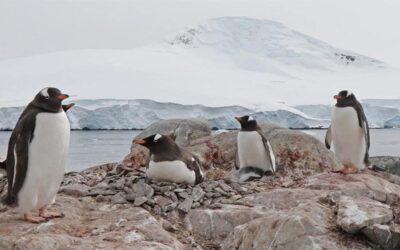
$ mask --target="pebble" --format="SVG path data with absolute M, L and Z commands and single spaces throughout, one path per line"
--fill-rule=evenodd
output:
M 189 212 L 191 208 L 193 203 L 193 199 L 192 198 L 188 198 L 184 200 L 185 201 L 181 203 L 178 207 L 179 210 L 185 213 L 188 213 Z
M 138 172 L 133 171 L 125 174 L 121 173 L 120 175 L 112 174 L 106 177 L 99 183 L 89 190 L 87 196 L 95 196 L 96 201 L 101 202 L 107 201 L 113 204 L 124 204 L 129 202 L 133 203 L 133 206 L 141 207 L 158 215 L 168 213 L 176 209 L 185 213 L 188 213 L 192 209 L 203 207 L 214 209 L 222 208 L 222 204 L 233 204 L 250 205 L 242 201 L 243 195 L 253 193 L 260 188 L 255 185 L 242 184 L 233 182 L 209 180 L 195 186 L 165 182 L 155 182 L 151 180 L 147 180 L 143 174 Z
M 122 192 L 115 194 L 111 199 L 111 203 L 114 204 L 126 204 L 127 202 L 127 201 L 124 194 Z
M 143 196 L 142 197 L 138 197 L 134 199 L 134 206 L 138 206 L 136 207 L 140 206 L 148 201 L 148 198 Z

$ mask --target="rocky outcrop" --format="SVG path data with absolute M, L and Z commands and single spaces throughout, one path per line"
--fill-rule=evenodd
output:
M 193 140 L 207 136 L 211 134 L 211 130 L 208 124 L 208 120 L 196 119 L 175 119 L 171 120 L 162 120 L 151 125 L 138 135 L 136 138 L 144 138 L 151 135 L 158 133 L 167 135 L 172 134 L 176 137 L 176 143 L 181 146 L 186 146 L 190 144 Z
M 375 169 L 381 171 L 385 171 L 392 174 L 400 176 L 400 157 L 386 156 L 379 156 L 377 157 L 371 157 L 370 160 L 370 165 Z
M 362 229 L 375 224 L 385 224 L 389 222 L 393 219 L 393 214 L 391 209 L 389 205 L 383 204 L 380 202 L 374 201 L 367 198 L 351 198 L 347 196 L 341 196 L 339 202 L 339 206 L 337 218 L 337 223 L 341 228 L 347 232 L 351 233 L 355 233 Z
M 29 224 L 21 220 L 21 216 L 16 214 L 11 209 L 1 214 L 0 225 L 0 249 L 30 249 L 34 250 L 57 249 L 169 249 L 184 249 L 184 245 L 171 234 L 164 229 L 161 222 L 144 209 L 131 206 L 115 205 L 107 203 L 97 203 L 90 199 L 84 198 L 78 199 L 64 195 L 59 195 L 57 202 L 54 208 L 66 214 L 65 218 L 57 219 L 38 225 Z
M 338 170 L 343 167 L 337 160 L 332 152 L 326 149 L 324 145 L 317 139 L 311 136 L 301 132 L 287 129 L 273 124 L 260 124 L 267 139 L 269 139 L 275 155 L 280 174 L 287 177 L 290 176 L 295 180 L 299 180 L 308 175 L 334 170 Z M 236 152 L 236 147 L 237 131 L 229 131 L 222 133 L 200 137 L 194 136 L 187 139 L 187 136 L 180 137 L 180 145 L 196 155 L 200 160 L 203 166 L 207 170 L 214 170 L 209 172 L 209 177 L 219 177 L 226 176 L 234 168 L 234 164 Z M 124 165 L 135 168 L 144 166 L 148 157 L 148 150 L 136 145 L 132 145 L 131 152 L 123 161 Z M 143 131 L 138 138 L 154 133 L 159 125 L 155 126 Z M 167 128 L 176 128 L 176 120 L 169 121 L 163 121 L 163 125 Z M 196 127 L 186 130 L 189 131 L 195 131 Z M 173 132 L 173 130 L 169 130 L 165 132 Z M 190 134 L 188 131 L 183 134 Z

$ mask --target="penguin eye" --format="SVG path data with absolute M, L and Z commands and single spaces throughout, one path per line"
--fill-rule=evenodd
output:
M 44 96 L 44 97 L 47 101 L 50 97 L 48 96 Z

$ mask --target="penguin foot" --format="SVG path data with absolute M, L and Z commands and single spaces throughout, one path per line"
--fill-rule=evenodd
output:
M 60 212 L 55 212 L 47 211 L 47 209 L 40 209 L 39 212 L 39 216 L 46 219 L 58 218 L 62 218 L 66 215 Z
M 24 214 L 24 219 L 29 222 L 37 224 L 45 222 L 49 221 L 47 220 L 49 219 L 40 216 L 36 217 L 38 216 L 33 216 L 32 214 L 28 213 L 29 214 Z
M 357 173 L 358 171 L 358 169 L 353 166 L 351 166 L 345 165 L 343 169 L 340 171 L 345 174 L 350 174 Z

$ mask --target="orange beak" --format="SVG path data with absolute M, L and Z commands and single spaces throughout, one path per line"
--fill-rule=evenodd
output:
M 142 139 L 137 139 L 139 140 L 134 140 L 133 142 L 134 144 L 143 145 L 147 143 L 146 141 Z
M 70 96 L 66 94 L 62 94 L 58 96 L 57 99 L 61 100 L 61 101 L 66 99 Z
M 239 117 L 235 117 L 236 120 L 240 122 L 241 121 L 243 120 Z
M 336 95 L 335 94 L 334 99 L 338 100 L 342 99 L 342 97 L 338 95 Z

